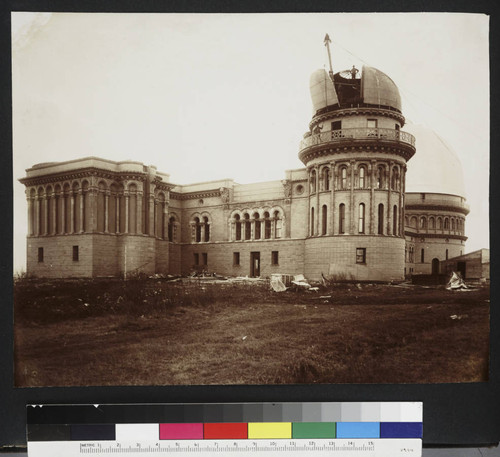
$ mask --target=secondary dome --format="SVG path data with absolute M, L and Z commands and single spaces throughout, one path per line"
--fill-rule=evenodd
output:
M 401 112 L 401 98 L 397 87 L 390 77 L 373 67 L 363 66 L 361 73 L 355 68 L 339 72 L 333 75 L 333 82 L 328 73 L 323 69 L 315 71 L 310 78 L 310 90 L 314 113 L 327 107 L 338 108 L 356 107 L 362 105 L 376 106 L 382 108 L 391 109 Z
M 462 165 L 457 155 L 452 149 L 440 136 L 430 129 L 424 126 L 413 124 L 408 121 L 404 129 L 416 137 L 416 153 L 408 163 L 408 168 L 406 178 L 406 192 L 433 193 L 438 193 L 455 195 L 465 197 L 465 189 Z

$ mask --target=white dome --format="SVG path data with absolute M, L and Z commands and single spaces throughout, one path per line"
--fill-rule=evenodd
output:
M 405 126 L 405 130 L 415 136 L 416 140 L 416 154 L 409 160 L 406 178 L 406 192 L 433 193 L 438 193 L 455 195 L 465 197 L 465 189 L 462 165 L 458 157 L 448 144 L 438 135 L 433 131 L 427 127 L 406 122 Z

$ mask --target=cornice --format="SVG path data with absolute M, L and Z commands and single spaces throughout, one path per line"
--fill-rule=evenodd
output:
M 415 154 L 416 148 L 407 143 L 400 143 L 392 146 L 390 140 L 356 139 L 350 139 L 350 144 L 346 145 L 344 140 L 343 144 L 334 145 L 335 142 L 311 146 L 299 153 L 299 159 L 305 164 L 315 158 L 345 153 L 356 154 L 363 153 L 367 155 L 374 153 L 397 154 L 407 161 Z M 369 155 L 364 160 L 370 160 Z
M 458 206 L 448 205 L 440 205 L 418 204 L 410 204 L 405 206 L 405 210 L 415 210 L 438 211 L 442 211 L 457 212 L 466 215 L 470 212 L 468 208 Z
M 463 235 L 449 234 L 444 234 L 422 233 L 406 231 L 405 229 L 405 236 L 409 236 L 417 238 L 430 238 L 451 239 L 456 239 L 458 240 L 465 241 L 469 238 L 468 237 Z
M 220 189 L 215 189 L 211 190 L 185 193 L 173 192 L 170 193 L 170 198 L 178 200 L 189 200 L 203 198 L 220 197 Z
M 68 181 L 90 177 L 97 177 L 105 179 L 113 180 L 118 182 L 132 180 L 145 182 L 147 178 L 147 174 L 145 173 L 125 171 L 115 172 L 92 167 L 70 171 L 50 174 L 32 177 L 26 177 L 19 179 L 19 182 L 27 186 L 54 183 Z
M 309 125 L 311 130 L 316 124 L 327 121 L 331 119 L 342 117 L 362 115 L 378 115 L 392 118 L 399 121 L 403 126 L 405 122 L 404 116 L 399 112 L 381 108 L 373 107 L 359 107 L 355 108 L 340 108 L 336 110 L 314 116 Z

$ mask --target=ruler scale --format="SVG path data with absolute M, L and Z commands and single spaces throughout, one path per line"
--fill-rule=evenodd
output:
M 158 455 L 199 455 L 205 457 L 230 457 L 252 454 L 264 457 L 277 457 L 291 454 L 309 456 L 363 457 L 422 456 L 422 404 L 406 402 L 351 402 L 347 403 L 281 403 L 125 405 L 91 405 L 65 406 L 61 405 L 27 406 L 27 430 L 28 456 L 33 457 L 81 457 L 86 455 L 103 456 L 129 454 L 139 457 Z

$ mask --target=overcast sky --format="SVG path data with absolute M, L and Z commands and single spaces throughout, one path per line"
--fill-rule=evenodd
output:
M 309 74 L 328 64 L 323 39 L 326 32 L 331 36 L 334 72 L 368 63 L 389 75 L 400 89 L 406 119 L 432 128 L 451 146 L 463 164 L 467 198 L 471 208 L 466 224 L 467 252 L 488 246 L 489 132 L 488 16 L 473 14 L 423 13 L 365 14 L 154 14 L 12 13 L 13 51 L 14 228 L 14 270 L 25 269 L 26 206 L 23 186 L 16 181 L 35 163 L 96 156 L 114 160 L 137 160 L 170 174 L 172 182 L 182 184 L 230 177 L 241 183 L 283 179 L 285 169 L 304 167 L 297 157 L 299 142 L 313 114 L 309 94 Z

